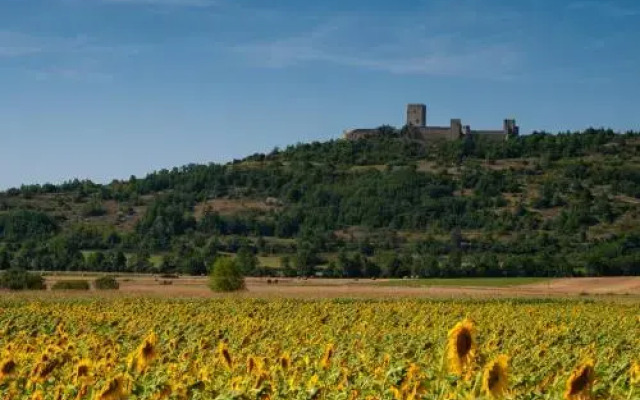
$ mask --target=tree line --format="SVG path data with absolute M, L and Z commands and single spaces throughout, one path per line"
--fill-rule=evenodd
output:
M 631 161 L 638 153 L 638 132 L 615 134 L 610 129 L 558 134 L 537 133 L 497 143 L 477 139 L 428 145 L 406 139 L 401 130 L 384 126 L 383 136 L 355 141 L 340 140 L 296 145 L 225 164 L 189 165 L 103 185 L 76 180 L 57 185 L 28 185 L 0 194 L 0 268 L 19 267 L 36 270 L 78 270 L 128 272 L 156 271 L 205 274 L 219 255 L 235 254 L 246 274 L 306 276 L 320 273 L 330 276 L 367 277 L 390 276 L 545 276 L 638 274 L 638 232 L 616 232 L 614 223 L 637 212 L 634 203 L 616 201 L 616 196 L 640 197 L 640 169 Z M 231 200 L 276 198 L 276 205 L 265 210 L 247 210 L 230 215 L 207 209 L 196 219 L 195 206 L 205 201 L 222 198 Z M 14 205 L 51 194 L 62 194 L 79 207 L 83 221 L 69 221 L 60 213 Z M 91 222 L 106 213 L 104 201 L 116 201 L 127 215 L 139 206 L 144 210 L 130 230 Z M 516 159 L 525 164 L 522 168 L 490 168 L 493 161 Z M 280 256 L 279 269 L 261 266 L 257 256 Z M 596 226 L 610 227 L 607 236 L 589 238 L 588 231 Z M 464 238 L 463 231 L 477 231 L 480 235 Z M 586 155 L 600 157 L 598 162 L 590 162 Z M 420 168 L 425 160 L 436 167 Z M 512 197 L 524 199 L 513 205 Z M 417 235 L 413 240 L 404 233 Z

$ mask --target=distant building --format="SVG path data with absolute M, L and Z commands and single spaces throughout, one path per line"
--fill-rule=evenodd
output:
M 495 140 L 505 140 L 510 137 L 519 135 L 519 129 L 514 119 L 504 119 L 502 129 L 498 130 L 474 130 L 468 125 L 462 125 L 461 119 L 451 119 L 449 126 L 427 126 L 427 107 L 423 104 L 408 104 L 407 109 L 406 130 L 407 134 L 411 139 L 429 142 L 443 140 L 455 140 L 466 138 L 480 137 Z M 378 129 L 373 128 L 360 128 L 344 131 L 344 138 L 348 140 L 356 140 L 364 138 L 382 135 L 384 133 Z

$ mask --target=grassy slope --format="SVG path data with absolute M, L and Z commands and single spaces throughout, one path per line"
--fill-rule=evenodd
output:
M 105 215 L 97 217 L 82 216 L 82 209 L 90 200 L 89 198 L 74 202 L 70 193 L 38 195 L 27 199 L 22 197 L 8 198 L 0 198 L 5 204 L 8 210 L 18 208 L 25 208 L 43 211 L 61 219 L 63 228 L 79 223 L 111 228 L 121 232 L 131 232 L 136 223 L 145 212 L 148 206 L 159 193 L 142 196 L 130 215 L 123 213 L 121 209 L 126 208 L 131 204 L 112 201 L 103 201 Z M 539 215 L 545 220 L 556 217 L 563 207 L 541 210 L 533 208 L 531 204 L 538 194 L 540 183 L 559 173 L 559 165 L 582 162 L 604 164 L 611 162 L 616 158 L 599 155 L 595 155 L 559 160 L 553 167 L 546 170 L 540 175 L 523 175 L 518 176 L 523 186 L 522 193 L 502 193 L 508 205 L 495 210 L 512 210 L 521 202 L 529 207 L 530 211 Z M 250 210 L 261 212 L 273 211 L 273 207 L 268 206 L 264 201 L 252 199 L 238 198 L 240 199 L 219 199 L 198 203 L 194 208 L 194 214 L 197 218 L 201 217 L 203 208 L 207 206 L 224 215 L 241 214 Z M 488 162 L 481 160 L 476 160 L 478 167 L 484 169 L 502 170 L 511 169 L 520 173 L 531 168 L 535 159 L 518 158 Z M 445 168 L 452 176 L 459 176 L 461 168 L 452 164 L 441 165 L 429 160 L 421 160 L 414 163 L 418 170 L 432 172 Z M 589 233 L 595 237 L 626 230 L 618 224 L 598 224 L 589 228 Z M 626 196 L 617 196 L 610 200 L 612 205 L 637 206 L 637 200 Z M 426 233 L 423 232 L 402 232 L 409 239 L 418 239 Z M 382 169 L 380 165 L 369 165 L 367 166 L 353 166 L 352 171 L 371 168 Z M 468 237 L 475 237 L 478 233 L 471 230 L 463 230 L 462 234 Z M 473 194 L 472 189 L 457 192 L 457 196 L 469 196 Z M 634 157 L 629 160 L 624 160 L 626 164 L 640 163 L 640 157 Z M 268 238 L 279 242 L 292 241 L 287 239 Z M 637 220 L 634 215 L 624 217 L 628 219 Z M 433 236 L 437 236 L 438 232 L 428 232 Z

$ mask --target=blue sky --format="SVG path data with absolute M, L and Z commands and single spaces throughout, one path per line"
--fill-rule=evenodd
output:
M 516 117 L 523 131 L 581 129 L 591 126 L 606 126 L 617 130 L 640 129 L 640 4 L 635 0 L 421 0 L 385 1 L 365 0 L 0 0 L 0 189 L 27 183 L 59 182 L 78 177 L 103 182 L 193 162 L 221 162 L 293 143 L 338 138 L 344 128 L 384 124 L 403 125 L 406 102 L 426 102 L 431 124 L 446 124 L 454 116 L 477 128 L 500 128 L 503 117 Z

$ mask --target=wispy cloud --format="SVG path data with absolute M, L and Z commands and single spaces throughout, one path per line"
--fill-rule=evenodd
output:
M 616 18 L 622 18 L 640 15 L 640 8 L 634 8 L 623 5 L 617 2 L 602 0 L 598 1 L 592 0 L 578 0 L 568 4 L 567 9 L 571 11 L 584 11 L 595 12 L 601 15 Z
M 65 52 L 72 51 L 81 47 L 86 43 L 87 38 L 82 36 L 72 37 L 52 37 L 36 36 L 19 32 L 7 31 L 0 31 L 0 57 L 23 57 L 37 54 Z
M 103 3 L 120 4 L 142 5 L 161 6 L 184 7 L 206 7 L 217 6 L 221 4 L 221 0 L 96 0 Z
M 63 36 L 44 36 L 12 31 L 0 31 L 0 57 L 21 57 L 37 55 L 44 56 L 48 56 L 65 54 L 94 55 L 134 55 L 139 53 L 144 49 L 149 47 L 149 45 L 132 44 L 105 44 L 101 43 L 87 35 Z
M 33 76 L 38 80 L 42 81 L 55 80 L 59 80 L 59 79 L 90 83 L 108 83 L 113 81 L 114 77 L 112 74 L 107 73 L 85 68 L 81 66 L 77 66 L 75 67 L 53 67 L 32 71 Z
M 105 64 L 109 64 L 114 60 L 139 54 L 146 46 L 127 44 L 104 44 L 86 35 L 68 36 L 47 36 L 27 34 L 22 32 L 0 31 L 0 59 L 12 60 L 19 69 L 25 71 L 38 80 L 45 80 L 60 79 L 96 83 L 108 82 L 114 80 L 114 74 L 105 71 Z
M 432 34 L 427 24 L 417 24 L 404 18 L 394 21 L 390 19 L 382 26 L 372 21 L 363 21 L 362 19 L 341 18 L 328 21 L 307 32 L 273 40 L 234 46 L 233 50 L 257 65 L 270 68 L 282 68 L 311 63 L 326 63 L 350 67 L 376 70 L 396 74 L 405 74 L 478 77 L 500 79 L 508 79 L 521 60 L 522 54 L 516 47 L 502 37 L 469 38 L 455 33 Z

